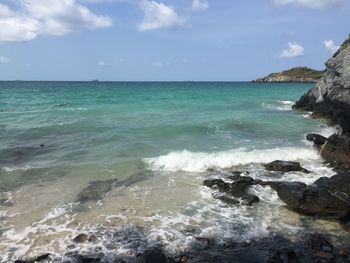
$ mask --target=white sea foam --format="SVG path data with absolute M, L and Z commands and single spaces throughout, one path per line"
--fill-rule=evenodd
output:
M 285 100 L 281 100 L 283 101 L 277 101 L 281 104 L 286 105 L 292 105 L 295 103 L 293 101 Z
M 156 157 L 142 159 L 148 165 L 151 170 L 155 170 L 195 172 L 202 172 L 210 168 L 228 168 L 237 165 L 243 165 L 251 163 L 264 163 L 273 161 L 279 159 L 281 160 L 294 161 L 306 159 L 311 160 L 316 160 L 320 159 L 316 151 L 310 148 L 285 147 L 283 148 L 277 148 L 262 150 L 256 150 L 248 151 L 241 148 L 227 151 L 211 152 L 212 153 L 204 152 L 192 152 L 188 150 L 171 152 L 168 154 Z
M 268 110 L 275 111 L 288 111 L 292 110 L 291 104 L 289 104 L 277 102 L 278 103 L 261 103 L 262 107 Z

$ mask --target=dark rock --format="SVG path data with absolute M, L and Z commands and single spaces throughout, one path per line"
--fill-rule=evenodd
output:
M 302 167 L 301 167 L 300 163 L 296 162 L 284 161 L 277 160 L 270 163 L 264 165 L 265 169 L 269 170 L 270 171 L 275 171 L 286 172 L 297 171 L 307 173 L 309 173 L 309 171 Z
M 225 203 L 229 205 L 235 205 L 240 203 L 241 202 L 231 196 L 227 194 L 223 194 L 225 195 L 213 195 L 213 197 L 220 200 Z
M 246 193 L 247 190 L 250 186 L 255 184 L 254 181 L 254 179 L 250 177 L 245 177 L 241 176 L 243 177 L 239 177 L 236 181 L 231 184 L 231 191 L 232 195 L 237 196 L 241 196 Z
M 255 203 L 260 201 L 259 197 L 255 195 L 246 193 L 247 194 L 242 195 L 241 197 L 243 201 L 243 205 L 244 204 L 248 206 L 252 206 Z
M 73 240 L 74 242 L 81 243 L 88 241 L 89 237 L 87 234 L 80 234 L 76 236 Z
M 78 194 L 77 201 L 82 203 L 90 201 L 97 201 L 102 200 L 107 193 L 112 189 L 116 182 L 116 179 L 108 179 L 110 180 L 98 181 L 90 182 L 90 185 L 84 189 Z
M 225 182 L 221 179 L 206 179 L 205 181 L 204 179 L 203 185 L 208 186 L 206 187 L 213 188 L 215 186 L 217 186 L 220 190 L 225 191 L 229 190 L 231 185 Z
M 47 254 L 43 254 L 39 256 L 35 257 L 31 259 L 21 260 L 15 260 L 14 263 L 32 263 L 39 262 L 44 260 L 48 260 L 49 259 L 51 254 L 49 253 L 45 253 Z
M 90 235 L 88 241 L 91 242 L 96 242 L 98 238 L 97 237 L 96 235 Z
M 157 248 L 150 248 L 148 249 L 137 257 L 136 259 L 136 263 L 164 263 L 168 262 L 166 257 L 162 249 L 155 247 Z
M 321 251 L 319 251 L 317 252 L 313 255 L 319 258 L 328 259 L 333 259 L 334 257 L 333 255 L 327 252 Z
M 339 255 L 342 257 L 349 257 L 350 255 L 350 251 L 349 250 L 345 248 L 341 248 L 339 252 Z
M 255 202 L 259 202 L 259 198 L 257 196 L 247 193 L 247 189 L 248 190 L 250 186 L 255 184 L 254 178 L 248 177 L 243 176 L 241 177 L 231 184 L 231 194 L 236 197 L 240 197 L 243 201 L 243 204 L 250 206 Z
M 314 185 L 306 185 L 302 183 L 294 183 L 282 182 L 270 185 L 277 193 L 280 199 L 285 202 L 288 208 L 292 210 L 306 215 L 315 216 L 322 218 L 346 219 L 350 212 L 350 206 L 349 197 L 350 193 L 349 179 L 349 174 L 340 174 L 329 178 L 322 178 L 316 181 Z
M 327 251 L 332 251 L 334 247 L 333 246 L 329 240 L 325 237 L 321 235 L 317 234 L 313 234 L 309 236 L 308 237 L 305 243 L 305 244 L 307 247 L 309 249 L 314 252 L 317 251 L 322 251 L 326 249 L 324 248 L 329 248 L 331 249 Z
M 330 136 L 325 144 L 321 149 L 320 153 L 323 158 L 333 166 L 344 170 L 350 170 L 350 137 L 344 136 L 342 136 L 334 134 L 335 135 Z
M 82 255 L 74 253 L 68 253 L 66 254 L 64 259 L 60 262 L 65 263 L 73 263 L 71 262 L 78 263 L 101 263 L 104 257 L 105 256 L 103 252 L 99 252 L 101 253 L 97 253 L 86 255 Z
M 50 151 L 48 150 L 50 149 L 39 146 L 40 147 L 17 147 L 0 150 L 0 163 L 5 164 L 16 164 L 29 161 L 33 158 L 39 155 L 42 155 Z
M 317 148 L 319 148 L 327 142 L 327 138 L 321 135 L 315 134 L 308 134 L 306 137 L 307 140 L 314 143 L 314 146 Z
M 317 82 L 315 86 L 299 99 L 293 107 L 295 109 L 300 109 L 308 111 L 312 111 L 323 117 L 330 119 L 335 124 L 339 124 L 342 128 L 344 133 L 348 134 L 350 131 L 350 74 L 349 76 L 350 68 L 350 36 L 341 46 L 339 50 L 326 62 L 326 70 L 322 78 Z
M 221 192 L 225 192 L 225 194 L 221 194 L 213 193 L 213 197 L 220 200 L 229 205 L 234 205 L 240 203 L 240 202 L 237 198 L 244 200 L 242 204 L 251 206 L 254 203 L 259 201 L 259 198 L 257 196 L 247 193 L 250 186 L 256 184 L 253 178 L 245 176 L 236 175 L 231 179 L 235 181 L 231 184 L 225 182 L 221 179 L 207 179 L 202 183 L 206 186 L 212 188 L 218 187 Z

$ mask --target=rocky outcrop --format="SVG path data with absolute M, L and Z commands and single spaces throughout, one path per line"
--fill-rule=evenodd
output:
M 264 165 L 265 169 L 269 171 L 289 172 L 294 171 L 302 172 L 306 173 L 310 173 L 308 170 L 302 167 L 301 166 L 299 162 L 297 162 L 283 161 L 277 160 L 270 163 Z
M 334 167 L 335 167 L 342 170 L 350 170 L 350 138 L 347 136 L 334 134 L 327 139 L 326 143 L 321 146 L 320 155 L 321 153 L 322 159 L 323 158 Z
M 235 181 L 231 183 L 226 182 L 221 179 L 208 179 L 204 180 L 203 185 L 213 189 L 218 189 L 220 192 L 213 192 L 213 197 L 220 200 L 225 203 L 229 205 L 235 205 L 239 204 L 246 205 L 250 206 L 257 202 L 259 202 L 259 198 L 255 195 L 248 193 L 249 187 L 256 184 L 254 179 L 250 177 L 246 176 L 242 176 L 239 174 L 234 174 L 228 177 L 228 179 Z
M 342 128 L 344 133 L 350 133 L 350 36 L 341 46 L 339 50 L 333 55 L 333 57 L 326 62 L 326 70 L 323 76 L 316 84 L 313 88 L 300 98 L 293 107 L 295 109 L 300 109 L 315 112 L 317 116 L 320 116 L 328 118 L 335 124 L 339 124 Z
M 320 218 L 329 218 L 347 220 L 350 214 L 350 175 L 346 173 L 341 173 L 329 178 L 320 178 L 312 185 L 307 185 L 303 183 L 293 182 L 281 182 L 270 184 L 270 185 L 277 193 L 280 199 L 285 202 L 289 209 L 306 215 L 319 217 Z
M 256 80 L 252 82 L 265 83 L 275 83 L 273 82 L 281 83 L 279 82 L 286 83 L 294 82 L 299 83 L 313 83 L 318 81 L 322 76 L 324 72 L 325 71 L 320 71 L 311 69 L 306 67 L 297 67 L 291 69 L 276 73 L 273 73 L 265 77 L 256 79 Z

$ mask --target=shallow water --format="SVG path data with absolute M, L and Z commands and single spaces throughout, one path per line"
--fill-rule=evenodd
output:
M 132 244 L 136 250 L 153 243 L 161 242 L 170 253 L 185 250 L 195 241 L 195 237 L 206 237 L 223 243 L 228 240 L 245 241 L 276 233 L 292 238 L 302 233 L 315 230 L 332 234 L 337 241 L 344 242 L 349 232 L 336 222 L 306 218 L 287 210 L 274 192 L 268 187 L 254 186 L 250 191 L 258 195 L 261 201 L 251 207 L 240 206 L 230 207 L 213 198 L 213 191 L 202 186 L 202 181 L 209 177 L 222 177 L 230 169 L 249 171 L 251 177 L 269 180 L 260 164 L 278 159 L 301 162 L 303 166 L 313 172 L 307 174 L 292 172 L 272 180 L 300 181 L 310 183 L 323 176 L 330 176 L 335 173 L 325 165 L 315 150 L 303 138 L 312 131 L 328 135 L 335 131 L 320 121 L 308 118 L 307 113 L 291 111 L 291 104 L 312 86 L 308 84 L 206 83 L 176 83 L 69 82 L 0 82 L 0 191 L 14 206 L 0 206 L 0 251 L 4 251 L 2 262 L 46 252 L 64 254 L 76 233 L 93 232 L 99 237 L 97 243 L 80 245 L 74 249 L 87 252 L 101 246 L 104 251 L 116 251 L 126 253 Z M 83 203 L 77 202 L 77 196 L 91 181 L 112 179 L 117 182 L 102 200 Z M 209 167 L 216 170 L 209 173 Z M 120 233 L 116 239 L 115 233 Z

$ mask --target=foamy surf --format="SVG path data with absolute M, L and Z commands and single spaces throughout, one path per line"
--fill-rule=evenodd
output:
M 170 152 L 170 153 L 156 157 L 143 159 L 150 169 L 156 171 L 169 171 L 173 172 L 177 171 L 192 172 L 203 172 L 210 168 L 223 169 L 233 167 L 231 166 L 243 165 L 251 163 L 265 163 L 277 160 L 295 161 L 302 160 L 319 160 L 320 158 L 316 151 L 311 148 L 286 147 L 282 148 L 277 148 L 262 150 L 255 150 L 249 151 L 245 149 L 237 149 L 226 151 L 210 152 L 212 153 L 204 152 L 192 152 L 187 150 Z

